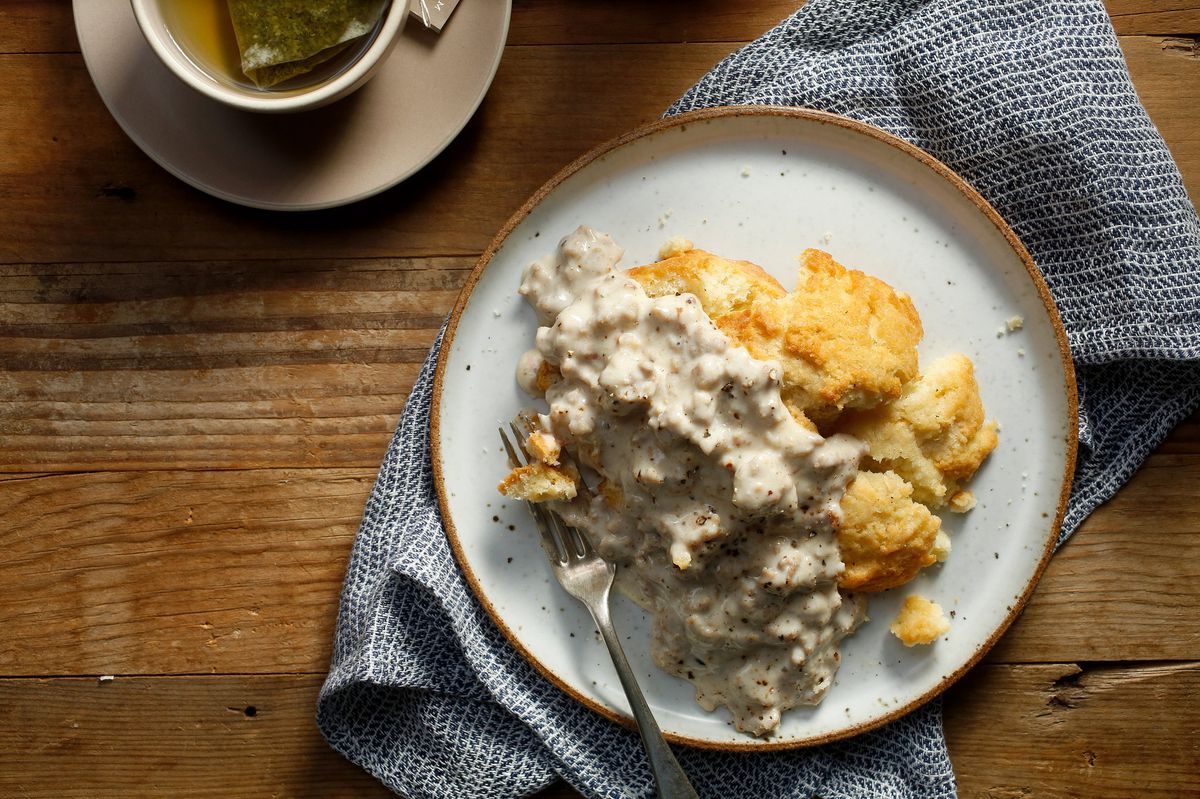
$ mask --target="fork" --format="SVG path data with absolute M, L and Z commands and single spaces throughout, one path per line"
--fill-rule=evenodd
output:
M 624 653 L 610 616 L 609 598 L 617 567 L 598 555 L 581 531 L 562 522 L 556 513 L 536 503 L 527 502 L 544 542 L 553 572 L 560 585 L 588 609 L 608 649 L 634 716 L 661 799 L 698 799 L 697 794 L 664 738 L 643 695 Z M 518 445 L 514 448 L 502 426 L 498 431 L 511 463 L 518 467 L 533 462 L 525 448 L 522 435 L 515 424 L 509 423 Z M 518 457 L 518 449 L 524 459 Z

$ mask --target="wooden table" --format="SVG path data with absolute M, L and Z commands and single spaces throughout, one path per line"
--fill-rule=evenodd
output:
M 518 0 L 504 61 L 488 99 L 466 131 L 434 164 L 400 187 L 352 208 L 297 217 L 250 211 L 211 199 L 168 176 L 126 139 L 98 99 L 79 55 L 68 2 L 5 0 L 0 10 L 0 589 L 0 797 L 383 797 L 386 791 L 326 747 L 313 724 L 314 700 L 326 669 L 339 586 L 365 497 L 420 361 L 477 255 L 514 208 L 560 166 L 602 140 L 652 119 L 713 63 L 793 10 L 792 2 Z M 1118 497 L 1097 512 L 1054 560 L 1022 620 L 947 698 L 947 731 L 963 797 L 1200 797 L 1200 416 L 1174 432 Z M 1138 90 L 1177 158 L 1193 197 L 1200 195 L 1200 7 L 1197 0 L 1109 1 Z M 560 785 L 542 798 L 574 796 Z M 587 105 L 586 125 L 569 111 Z

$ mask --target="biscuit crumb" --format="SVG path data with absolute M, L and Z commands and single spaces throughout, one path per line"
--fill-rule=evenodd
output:
M 952 550 L 952 544 L 951 540 L 945 531 L 939 530 L 930 551 L 937 563 L 944 563 Z
M 964 513 L 972 509 L 976 506 L 976 499 L 972 492 L 967 490 L 959 490 L 951 496 L 947 503 L 950 509 L 957 513 Z
M 557 439 L 552 435 L 538 431 L 534 431 L 527 437 L 526 446 L 529 452 L 543 463 L 553 466 L 559 465 L 559 455 L 561 451 L 561 447 Z
M 1024 324 L 1024 320 L 1022 316 L 1018 315 L 1014 315 L 1006 321 L 1005 325 L 1008 332 L 1013 332 L 1022 329 Z
M 949 631 L 950 625 L 940 605 L 914 593 L 906 598 L 895 620 L 889 629 L 908 647 L 933 643 L 938 637 Z
M 574 479 L 563 470 L 538 462 L 514 469 L 497 487 L 500 493 L 513 499 L 522 499 L 532 502 L 542 502 L 573 499 L 578 494 Z
M 538 393 L 537 396 L 543 396 L 550 386 L 557 382 L 561 379 L 561 373 L 558 367 L 544 360 L 539 366 L 535 378 L 534 387 Z
M 665 260 L 672 257 L 685 253 L 694 249 L 694 244 L 688 238 L 681 236 L 674 236 L 667 240 L 660 248 L 657 255 L 659 261 Z
M 750 169 L 747 167 L 743 167 L 740 173 L 742 177 L 749 177 L 750 175 Z

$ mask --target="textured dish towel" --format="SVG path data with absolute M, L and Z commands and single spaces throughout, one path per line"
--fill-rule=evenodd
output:
M 1099 0 L 1051 2 L 813 0 L 775 29 L 722 62 L 671 108 L 671 112 L 739 103 L 798 105 L 836 112 L 881 127 L 931 152 L 970 181 L 1014 227 L 1045 275 L 1067 327 L 1081 387 L 1081 457 L 1063 538 L 1125 481 L 1150 451 L 1200 400 L 1200 224 L 1165 145 L 1138 102 L 1106 13 Z M 427 427 L 435 348 L 417 381 L 370 498 L 346 576 L 331 672 L 320 697 L 317 721 L 332 746 L 406 796 L 454 799 L 525 796 L 561 776 L 589 797 L 650 797 L 653 787 L 636 736 L 583 708 L 542 679 L 509 645 L 480 608 L 456 567 L 442 531 L 431 482 Z M 705 797 L 827 797 L 954 797 L 954 780 L 942 733 L 939 701 L 885 727 L 842 743 L 788 753 L 756 755 L 679 750 L 682 762 Z

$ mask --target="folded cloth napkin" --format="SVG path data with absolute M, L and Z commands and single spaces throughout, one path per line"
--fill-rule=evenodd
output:
M 800 105 L 837 112 L 881 127 L 933 153 L 973 183 L 1015 228 L 1045 275 L 1067 327 L 1081 387 L 1081 459 L 1062 537 L 1069 535 L 1094 507 L 1112 495 L 1174 424 L 1200 403 L 1200 222 L 1160 136 L 1140 105 L 1100 0 L 913 0 L 813 0 L 765 36 L 728 57 L 673 106 L 670 112 L 735 103 Z M 427 425 L 436 343 L 407 404 L 367 507 L 346 575 L 331 670 L 318 702 L 318 724 L 332 746 L 404 796 L 455 799 L 525 796 L 561 777 L 589 797 L 650 797 L 654 788 L 635 736 L 578 705 L 539 676 L 506 642 L 471 594 L 447 546 L 432 488 Z M 852 797 L 954 797 L 954 780 L 942 733 L 940 703 L 934 702 L 883 728 L 847 741 L 807 750 L 757 755 L 679 749 L 680 759 L 704 797 Z

